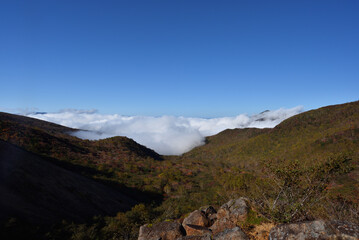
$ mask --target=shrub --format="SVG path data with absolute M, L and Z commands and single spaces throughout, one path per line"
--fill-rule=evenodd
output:
M 284 163 L 280 166 L 271 162 L 266 164 L 265 171 L 267 176 L 266 181 L 269 181 L 271 188 L 267 191 L 263 191 L 257 202 L 265 215 L 269 218 L 277 222 L 291 222 L 300 221 L 312 218 L 312 210 L 316 208 L 326 197 L 328 192 L 327 186 L 334 178 L 340 174 L 349 172 L 352 168 L 350 162 L 351 159 L 343 155 L 329 158 L 326 162 L 307 167 L 303 166 L 297 161 L 293 161 L 288 163 Z

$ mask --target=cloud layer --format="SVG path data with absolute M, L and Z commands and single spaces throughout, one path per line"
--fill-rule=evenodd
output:
M 74 128 L 82 129 L 88 131 L 78 131 L 74 135 L 80 138 L 93 140 L 106 138 L 116 136 L 126 136 L 133 139 L 137 142 L 150 148 L 161 154 L 170 155 L 178 155 L 186 152 L 204 143 L 204 137 L 216 134 L 226 129 L 255 127 L 256 128 L 271 128 L 275 126 L 285 119 L 302 112 L 302 106 L 289 109 L 280 109 L 273 111 L 266 111 L 256 115 L 251 116 L 243 114 L 233 117 L 226 117 L 206 119 L 204 118 L 194 118 L 167 116 L 156 117 L 144 116 L 136 116 L 106 115 L 100 114 L 95 110 L 78 110 L 68 109 L 60 111 L 56 113 L 26 114 L 28 116 Z

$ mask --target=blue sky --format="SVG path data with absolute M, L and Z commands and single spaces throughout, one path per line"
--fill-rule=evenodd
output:
M 307 110 L 327 105 L 359 100 L 359 1 L 302 0 L 298 1 L 207 1 L 74 1 L 35 1 L 0 0 L 0 77 L 1 85 L 0 110 L 36 108 L 40 111 L 55 111 L 68 108 L 83 109 L 97 109 L 102 113 L 116 113 L 126 115 L 167 115 L 203 117 L 233 116 L 242 113 L 257 113 L 267 109 L 289 108 L 301 105 Z

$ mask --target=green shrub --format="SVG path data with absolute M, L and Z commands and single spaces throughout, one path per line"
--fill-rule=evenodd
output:
M 296 161 L 285 163 L 281 166 L 277 164 L 268 163 L 266 166 L 267 179 L 270 183 L 271 189 L 268 191 L 262 191 L 262 195 L 259 199 L 261 209 L 268 217 L 277 222 L 289 222 L 300 221 L 312 218 L 312 210 L 319 206 L 317 204 L 322 204 L 328 193 L 327 188 L 329 183 L 337 176 L 341 174 L 347 173 L 353 169 L 350 163 L 351 159 L 343 155 L 329 158 L 325 163 L 320 163 L 310 167 L 306 167 Z

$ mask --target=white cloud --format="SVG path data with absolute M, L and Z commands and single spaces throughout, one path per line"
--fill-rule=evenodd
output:
M 289 109 L 281 109 L 273 111 L 266 111 L 256 115 L 250 116 L 243 114 L 233 117 L 225 117 L 208 119 L 202 118 L 192 118 L 168 116 L 155 117 L 145 116 L 136 116 L 106 115 L 100 114 L 95 110 L 76 110 L 70 109 L 59 111 L 58 113 L 30 114 L 25 114 L 28 116 L 74 128 L 82 129 L 88 131 L 78 131 L 73 135 L 85 139 L 100 139 L 115 136 L 126 136 L 133 139 L 137 142 L 150 148 L 161 154 L 172 155 L 178 155 L 188 151 L 195 147 L 204 143 L 204 137 L 216 134 L 226 129 L 254 127 L 257 128 L 271 128 L 275 126 L 285 119 L 302 112 L 302 106 Z

